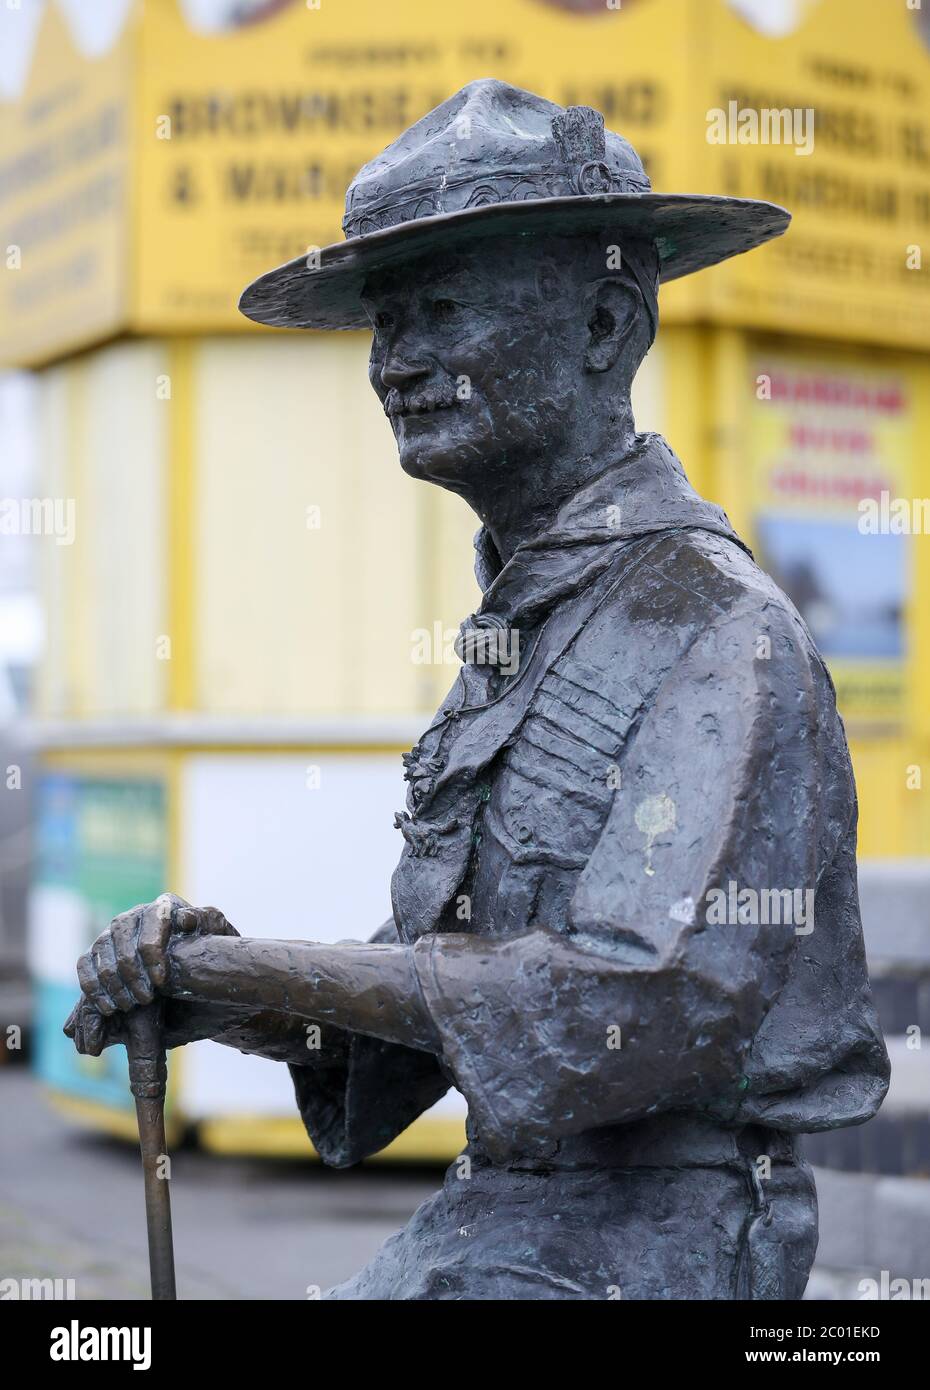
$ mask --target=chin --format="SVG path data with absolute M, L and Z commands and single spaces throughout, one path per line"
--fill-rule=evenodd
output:
M 450 449 L 448 441 L 431 441 L 424 439 L 398 441 L 399 459 L 403 471 L 410 477 L 454 489 L 466 486 L 475 470 L 475 461 L 482 458 L 481 451 L 472 446 L 466 449 L 458 445 Z

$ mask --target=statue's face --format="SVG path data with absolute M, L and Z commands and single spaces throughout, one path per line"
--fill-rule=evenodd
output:
M 466 492 L 490 472 L 513 472 L 542 449 L 558 444 L 573 430 L 574 412 L 588 335 L 580 295 L 573 299 L 545 259 L 523 240 L 506 243 L 484 242 L 463 253 L 438 259 L 434 255 L 370 276 L 363 297 L 374 331 L 369 376 L 395 432 L 402 467 L 410 475 Z

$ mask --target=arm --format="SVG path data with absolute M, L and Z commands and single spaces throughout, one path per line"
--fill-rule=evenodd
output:
M 196 940 L 177 939 L 170 950 L 165 991 L 176 1000 L 224 1000 L 232 996 L 264 1010 L 216 1039 L 238 1047 L 240 1035 L 262 1037 L 261 1055 L 289 1062 L 299 1110 L 309 1135 L 324 1161 L 333 1166 L 348 1166 L 384 1147 L 446 1092 L 449 1082 L 438 1066 L 439 1039 L 421 997 L 410 948 L 398 944 L 350 943 L 328 946 L 311 943 L 213 937 Z M 307 1020 L 321 1022 L 318 1046 L 308 1047 Z M 383 940 L 397 937 L 392 920 L 376 934 Z M 209 1002 L 186 1007 L 212 1008 Z
M 316 948 L 309 943 L 243 941 L 215 908 L 196 909 L 171 894 L 116 918 L 79 963 L 83 999 L 64 1027 L 79 1051 L 98 1055 L 103 1048 L 122 1040 L 126 1010 L 149 1001 L 157 988 L 165 997 L 166 1043 L 171 1047 L 206 1038 L 289 1065 L 300 1111 L 309 1134 L 324 1161 L 340 1167 L 351 1164 L 383 1147 L 447 1091 L 449 1084 L 419 1027 L 411 1029 L 419 1049 L 322 1022 L 315 1027 L 309 1021 L 348 1015 L 351 974 L 339 955 L 355 949 L 372 962 L 369 949 L 357 942 Z M 383 991 L 370 978 L 368 995 L 376 1014 L 384 1007 L 397 1037 L 412 1023 L 404 989 L 409 982 L 409 950 L 398 945 L 392 918 L 375 933 L 375 942 L 392 942 L 390 958 L 398 968 L 388 971 Z M 315 1008 L 303 970 L 316 971 L 325 962 L 330 1004 Z
M 150 1003 L 156 991 L 166 997 L 166 1043 L 171 1047 L 206 1038 L 277 1060 L 307 1063 L 307 1021 L 350 1029 L 433 1053 L 439 1041 L 420 996 L 410 948 L 397 944 L 393 921 L 384 924 L 371 943 L 324 944 L 241 937 L 216 908 L 198 909 L 169 893 L 154 902 L 136 907 L 114 919 L 77 964 L 85 1008 L 75 1009 L 64 1027 L 81 1051 L 95 1054 L 121 1037 L 120 1016 L 130 1009 Z M 381 944 L 387 935 L 395 944 Z
M 252 1010 L 325 1023 L 433 1054 L 439 1050 L 439 1039 L 421 994 L 411 946 L 371 943 L 329 945 L 299 941 L 281 941 L 235 937 L 204 937 L 191 939 L 175 938 L 167 951 L 167 973 L 162 992 L 174 999 L 242 1006 Z

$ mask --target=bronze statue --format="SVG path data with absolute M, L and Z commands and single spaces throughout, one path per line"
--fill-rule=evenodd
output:
M 803 622 L 714 505 L 699 499 L 664 440 L 634 431 L 629 388 L 656 332 L 658 284 L 749 249 L 786 230 L 789 214 L 769 204 L 726 198 L 653 194 L 636 151 L 587 107 L 565 109 L 496 80 L 473 82 L 415 125 L 361 171 L 348 191 L 344 242 L 270 272 L 243 293 L 242 311 L 266 325 L 373 329 L 370 379 L 392 424 L 405 472 L 457 492 L 480 517 L 476 568 L 485 598 L 459 637 L 463 666 L 440 712 L 405 761 L 409 791 L 391 917 L 366 944 L 242 939 L 215 908 L 197 909 L 170 895 L 118 917 L 77 965 L 84 998 L 66 1026 L 79 1050 L 95 1054 L 123 1036 L 126 1012 L 162 997 L 168 1046 L 204 1037 L 289 1063 L 307 1130 L 326 1163 L 345 1167 L 382 1148 L 454 1084 L 469 1101 L 468 1147 L 437 1192 L 357 1277 L 327 1294 L 334 1299 L 798 1299 L 817 1247 L 816 1196 L 797 1136 L 870 1118 L 887 1090 L 888 1061 L 870 996 L 856 896 L 856 792 L 831 680 Z M 320 1049 L 307 1049 L 308 1025 L 321 1026 Z

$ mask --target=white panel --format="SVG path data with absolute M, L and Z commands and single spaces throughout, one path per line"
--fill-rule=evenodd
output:
M 327 755 L 309 753 L 298 755 L 204 755 L 188 759 L 182 775 L 182 833 L 184 864 L 180 892 L 193 903 L 218 905 L 243 935 L 334 941 L 367 938 L 390 914 L 389 880 L 402 848 L 401 836 L 392 826 L 393 812 L 405 803 L 399 754 Z M 206 1042 L 185 1049 L 180 1101 L 189 1118 L 242 1114 L 294 1115 L 295 1105 L 289 1074 L 284 1066 Z M 438 1103 L 444 1113 L 463 1113 L 464 1103 L 457 1093 Z M 308 767 L 319 768 L 319 788 L 308 788 Z
M 393 812 L 405 805 L 400 754 L 327 754 L 310 752 L 294 754 L 244 755 L 202 755 L 190 758 L 184 767 L 182 800 L 183 894 L 196 904 L 216 904 L 244 935 L 336 941 L 348 937 L 366 939 L 390 914 L 390 878 L 404 843 L 393 825 Z M 311 787 L 312 768 L 319 768 L 319 787 Z
M 247 1116 L 297 1116 L 297 1111 L 290 1071 L 282 1064 L 243 1053 L 205 1041 L 185 1047 L 181 1075 L 180 1102 L 185 1118 L 194 1122 L 203 1118 Z
M 87 908 L 84 899 L 72 889 L 45 885 L 32 887 L 29 902 L 29 924 L 28 939 L 29 973 L 35 980 L 73 986 L 76 998 L 78 993 L 75 962 L 87 947 Z
M 203 1118 L 254 1116 L 292 1117 L 297 1115 L 294 1090 L 289 1071 L 283 1064 L 241 1053 L 205 1040 L 185 1047 L 181 1080 L 181 1103 L 185 1118 L 194 1122 Z M 459 1091 L 450 1090 L 427 1113 L 448 1117 L 464 1115 L 468 1108 Z

